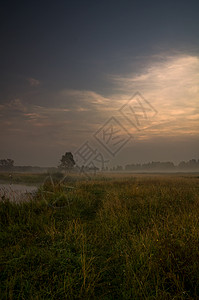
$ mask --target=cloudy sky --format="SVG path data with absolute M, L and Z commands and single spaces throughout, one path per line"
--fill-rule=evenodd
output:
M 1 5 L 0 16 L 1 45 L 0 50 L 0 158 L 13 158 L 16 165 L 56 166 L 62 154 L 69 150 L 78 155 L 86 152 L 85 145 L 96 154 L 102 155 L 111 164 L 141 163 L 151 161 L 181 161 L 199 157 L 199 20 L 198 16 L 199 2 L 194 0 L 140 1 L 63 1 L 8 1 Z

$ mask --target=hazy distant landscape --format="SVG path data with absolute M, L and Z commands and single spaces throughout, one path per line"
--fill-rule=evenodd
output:
M 188 161 L 182 161 L 178 164 L 175 165 L 173 162 L 166 162 L 154 161 L 146 163 L 140 164 L 141 163 L 133 164 L 127 164 L 124 166 L 118 165 L 111 167 L 105 167 L 101 169 L 97 167 L 95 169 L 95 173 L 100 172 L 108 173 L 111 172 L 147 172 L 151 173 L 156 172 L 164 172 L 162 173 L 169 172 L 199 172 L 199 159 L 191 159 Z M 42 173 L 46 172 L 47 173 L 56 173 L 64 170 L 61 166 L 56 167 L 50 167 L 28 166 L 14 166 L 14 160 L 10 159 L 0 159 L 0 181 L 2 177 L 3 178 L 1 174 L 7 172 L 12 174 L 21 172 Z M 74 160 L 74 165 L 70 171 L 77 174 L 80 173 L 80 166 L 76 165 Z M 84 166 L 84 170 L 89 173 L 93 173 L 93 169 L 86 166 Z M 66 171 L 68 171 L 66 167 Z M 72 153 L 71 154 L 73 157 Z

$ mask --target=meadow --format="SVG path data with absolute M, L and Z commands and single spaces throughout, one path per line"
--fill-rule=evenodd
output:
M 1 258 L 0 277 L 1 282 L 0 291 L 0 299 L 141 299 L 199 299 L 199 176 L 191 174 L 163 175 L 118 175 L 99 175 L 91 180 L 83 180 L 75 176 L 68 175 L 65 180 L 60 181 L 61 175 L 56 174 L 53 179 L 49 177 L 30 201 L 14 203 L 6 199 L 0 200 L 0 220 L 1 224 L 0 235 Z

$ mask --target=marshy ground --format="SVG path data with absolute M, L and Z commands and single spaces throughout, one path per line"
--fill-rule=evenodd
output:
M 33 199 L 27 202 L 14 203 L 6 199 L 0 200 L 0 215 L 1 229 L 0 234 L 1 256 L 1 286 L 0 291 L 1 299 L 176 299 L 199 299 L 199 175 L 180 174 L 176 175 L 115 175 L 97 176 L 89 181 L 83 180 L 74 176 L 69 176 L 62 182 L 57 174 L 53 180 L 46 180 Z M 29 174 L 29 183 L 33 183 Z M 39 180 L 43 180 L 42 174 Z

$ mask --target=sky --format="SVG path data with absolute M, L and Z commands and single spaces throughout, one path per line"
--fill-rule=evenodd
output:
M 62 155 L 71 150 L 79 164 L 89 164 L 94 160 L 111 166 L 119 164 L 142 163 L 153 161 L 172 161 L 176 164 L 183 160 L 199 159 L 199 20 L 198 16 L 199 2 L 194 0 L 140 1 L 66 1 L 8 1 L 1 4 L 0 17 L 0 32 L 1 36 L 0 59 L 0 158 L 12 158 L 17 165 L 57 166 Z

